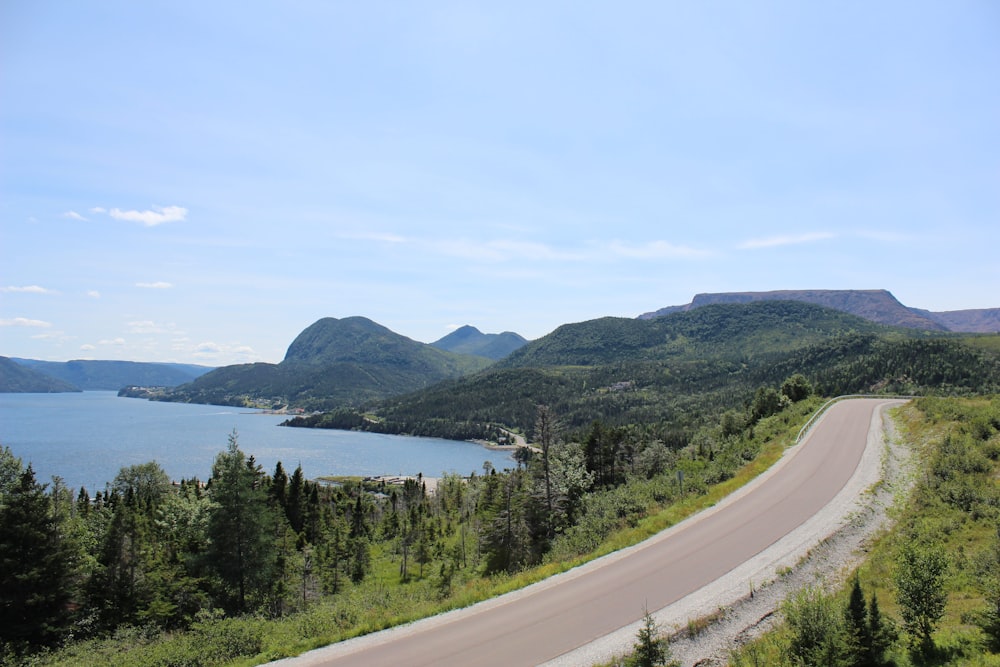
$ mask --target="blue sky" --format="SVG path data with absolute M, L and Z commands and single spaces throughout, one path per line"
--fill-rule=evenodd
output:
M 629 316 L 690 300 L 698 292 L 792 289 L 889 289 L 906 305 L 936 310 L 1000 307 L 1000 4 L 993 2 L 550 2 L 291 2 L 7 2 L 0 4 L 0 355 L 59 360 L 86 358 L 221 364 L 280 360 L 295 334 L 321 317 L 365 316 L 417 341 L 432 342 L 462 324 L 537 338 L 564 324 L 607 315 Z

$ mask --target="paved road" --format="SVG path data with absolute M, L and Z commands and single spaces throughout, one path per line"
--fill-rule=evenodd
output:
M 831 500 L 855 472 L 866 444 L 873 411 L 884 402 L 876 399 L 851 399 L 833 405 L 790 459 L 770 477 L 734 504 L 689 523 L 669 536 L 576 577 L 567 577 L 556 585 L 542 585 L 513 596 L 492 601 L 405 628 L 331 646 L 282 663 L 300 666 L 429 666 L 444 667 L 538 665 L 639 619 L 645 608 L 656 611 L 705 586 L 764 549 L 811 517 Z

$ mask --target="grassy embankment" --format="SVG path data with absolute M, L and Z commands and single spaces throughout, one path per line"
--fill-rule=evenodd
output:
M 920 665 L 953 665 L 983 667 L 1000 666 L 1000 642 L 998 622 L 1000 599 L 1000 397 L 967 399 L 923 398 L 893 412 L 904 442 L 912 448 L 914 483 L 908 497 L 896 502 L 893 526 L 872 542 L 865 562 L 855 571 L 867 597 L 875 594 L 882 614 L 891 618 L 899 634 L 885 655 L 886 663 L 904 667 Z M 909 544 L 943 553 L 946 564 L 942 587 L 947 601 L 932 636 L 933 644 L 923 646 L 904 631 L 903 609 L 898 599 L 897 575 L 903 566 L 900 553 Z M 776 665 L 795 664 L 790 652 L 794 632 L 787 623 L 731 655 L 732 665 Z M 834 609 L 845 611 L 854 576 L 852 572 L 847 584 L 829 595 Z M 992 606 L 994 613 L 991 622 L 984 612 Z M 992 622 L 993 636 L 985 630 Z

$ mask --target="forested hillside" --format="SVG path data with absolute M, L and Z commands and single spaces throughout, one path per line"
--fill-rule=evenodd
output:
M 611 425 L 640 427 L 665 442 L 686 443 L 687 433 L 727 410 L 745 411 L 761 386 L 778 384 L 791 375 L 801 374 L 824 395 L 877 392 L 966 394 L 1000 389 L 1000 356 L 978 338 L 963 338 L 885 327 L 830 309 L 796 302 L 764 302 L 747 305 L 715 305 L 651 320 L 607 318 L 566 326 L 522 348 L 503 361 L 479 373 L 370 406 L 367 411 L 347 410 L 292 420 L 290 425 L 347 428 L 461 438 L 503 439 L 501 428 L 518 430 L 531 436 L 536 405 L 549 404 L 569 429 L 583 429 L 596 419 Z
M 290 345 L 283 361 L 278 364 L 260 363 L 228 366 L 217 369 L 173 390 L 152 393 L 131 391 L 125 393 L 161 400 L 226 405 L 268 407 L 291 406 L 307 409 L 327 409 L 337 406 L 352 406 L 430 386 L 438 381 L 463 375 L 481 369 L 491 362 L 486 358 L 453 353 L 411 340 L 365 318 L 353 317 L 344 319 L 324 318 L 304 329 Z
M 63 380 L 58 379 L 24 366 L 6 357 L 0 357 L 0 393 L 44 393 L 77 392 L 81 389 Z

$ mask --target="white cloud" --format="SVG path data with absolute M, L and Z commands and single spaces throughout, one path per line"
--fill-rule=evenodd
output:
M 83 351 L 92 351 L 96 349 L 97 349 L 95 345 L 89 344 L 85 344 L 80 346 L 80 350 Z
M 391 233 L 375 232 L 370 233 L 348 233 L 339 235 L 340 238 L 352 240 L 362 240 L 382 242 L 393 243 L 404 243 L 409 240 L 405 237 Z
M 588 258 L 587 253 L 579 251 L 567 251 L 557 250 L 543 243 L 527 242 L 503 239 L 482 242 L 458 239 L 434 242 L 430 245 L 439 253 L 476 261 L 498 261 L 521 260 L 554 262 L 555 261 L 580 261 Z
M 80 214 L 75 211 L 70 210 L 62 214 L 62 217 L 74 220 L 85 222 L 89 220 Z
M 89 298 L 99 299 L 101 296 L 100 292 L 96 290 L 89 290 L 86 294 Z
M 613 241 L 608 248 L 614 254 L 620 256 L 640 259 L 691 258 L 701 258 L 710 256 L 709 252 L 685 246 L 675 245 L 663 240 L 658 240 L 640 244 L 631 244 L 619 241 Z
M 194 346 L 191 355 L 201 362 L 216 363 L 243 363 L 256 361 L 259 357 L 252 347 L 235 343 L 229 344 L 221 344 L 211 341 L 205 341 Z M 180 349 L 179 341 L 175 341 L 174 350 Z
M 9 286 L 0 288 L 0 292 L 9 293 L 22 293 L 45 294 L 55 294 L 55 291 L 36 285 L 31 285 L 27 286 Z
M 208 341 L 209 342 L 203 342 L 197 345 L 195 349 L 195 353 L 218 353 L 222 351 L 222 346 L 216 343 Z
M 817 242 L 834 238 L 837 235 L 827 232 L 816 232 L 797 235 L 786 235 L 757 239 L 752 239 L 741 243 L 738 247 L 742 249 L 757 249 Z
M 100 207 L 93 207 L 89 209 L 90 212 L 96 214 L 102 214 L 107 212 L 106 208 Z
M 158 281 L 156 282 L 139 282 L 135 284 L 136 287 L 148 289 L 169 289 L 173 287 L 171 283 L 163 281 Z
M 98 341 L 98 345 L 118 346 L 122 346 L 126 343 L 125 339 L 121 337 L 118 337 L 113 339 L 107 339 Z
M 112 208 L 109 213 L 114 219 L 136 222 L 138 222 L 146 226 L 156 226 L 164 223 L 181 221 L 185 220 L 188 211 L 185 207 L 175 206 L 160 207 L 154 206 L 152 209 L 143 211 L 133 210 L 126 211 L 116 208 Z
M 181 335 L 183 332 L 176 331 L 176 323 L 171 323 L 162 324 L 149 320 L 137 320 L 127 322 L 128 329 L 127 333 L 144 334 L 162 334 L 169 333 L 175 335 Z
M 21 317 L 9 319 L 0 319 L 0 326 L 29 327 L 46 328 L 51 327 L 51 323 L 39 320 L 30 319 Z

